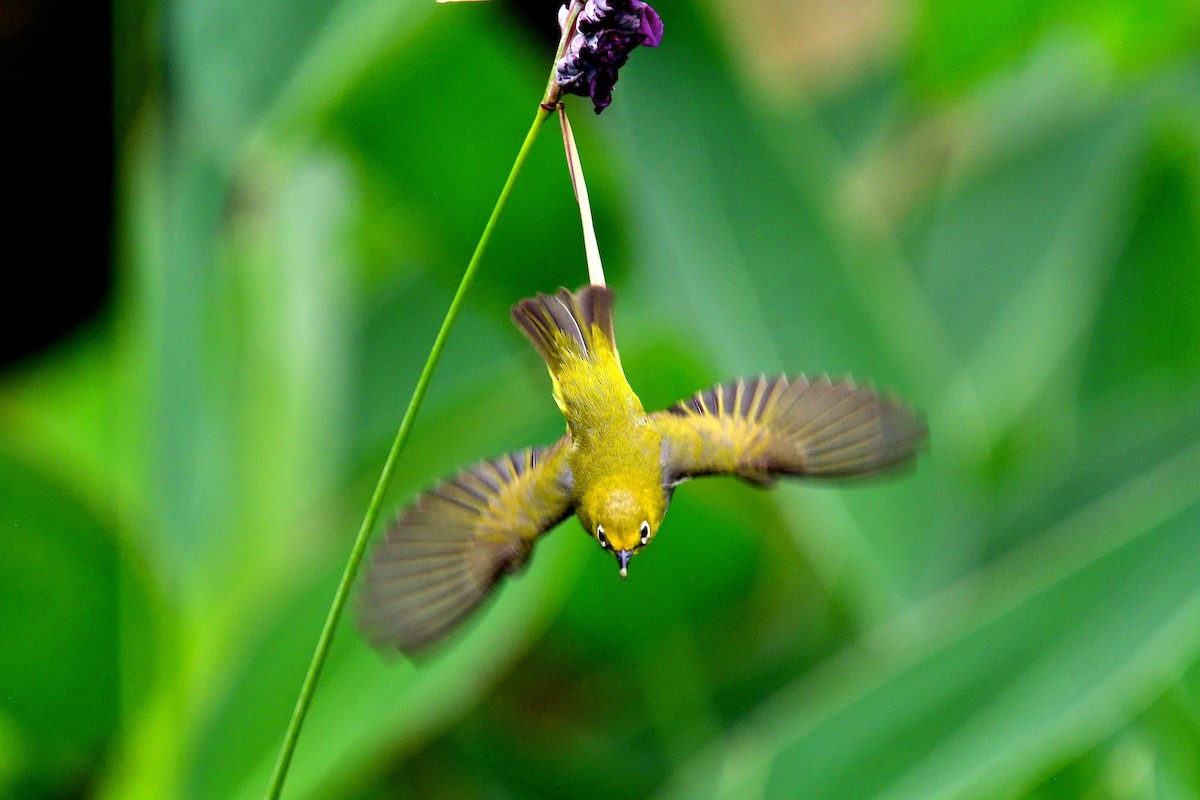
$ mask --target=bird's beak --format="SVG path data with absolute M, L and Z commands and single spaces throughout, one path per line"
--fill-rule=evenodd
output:
M 619 573 L 623 580 L 627 577 L 627 566 L 633 552 L 629 550 L 619 550 L 615 552 L 620 568 Z

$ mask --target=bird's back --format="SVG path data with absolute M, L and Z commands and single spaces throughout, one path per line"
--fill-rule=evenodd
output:
M 541 294 L 521 301 L 512 308 L 512 319 L 534 346 L 546 363 L 553 381 L 555 399 L 566 418 L 573 437 L 586 440 L 602 432 L 626 428 L 645 418 L 645 411 L 625 378 L 616 345 L 612 322 L 612 291 L 605 286 L 587 285 L 574 294 L 562 288 L 554 295 Z
M 512 308 L 512 318 L 538 351 L 548 367 L 554 386 L 554 397 L 566 419 L 573 444 L 571 459 L 577 483 L 585 484 L 607 476 L 648 472 L 658 466 L 659 436 L 647 423 L 645 410 L 623 373 L 612 324 L 612 291 L 606 287 L 589 285 L 572 294 L 563 288 L 553 295 L 542 294 L 522 301 Z

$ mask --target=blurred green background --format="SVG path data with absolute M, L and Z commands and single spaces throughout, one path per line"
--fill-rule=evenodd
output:
M 297 751 L 285 797 L 1200 798 L 1200 2 L 1138 2 L 663 0 L 664 46 L 635 52 L 604 115 L 570 101 L 612 285 L 625 370 L 648 407 L 661 407 L 726 377 L 776 371 L 847 374 L 893 388 L 927 413 L 932 439 L 916 470 L 895 480 L 757 491 L 729 480 L 681 487 L 655 546 L 635 561 L 628 583 L 570 520 L 460 637 L 416 665 L 369 651 L 345 619 Z M 0 797 L 260 798 L 340 570 L 435 330 L 531 119 L 549 68 L 556 4 L 436 6 L 424 0 L 121 0 L 114 9 L 116 206 L 111 304 L 82 330 L 0 375 Z M 499 227 L 390 492 L 389 508 L 462 464 L 559 436 L 562 426 L 541 364 L 507 319 L 520 296 L 586 282 L 581 237 L 556 129 L 546 127 Z

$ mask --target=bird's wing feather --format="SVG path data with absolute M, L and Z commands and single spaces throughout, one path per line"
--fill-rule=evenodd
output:
M 393 646 L 404 652 L 414 652 L 446 635 L 489 595 L 501 577 L 524 565 L 537 538 L 571 514 L 571 476 L 564 439 L 547 448 L 531 448 L 477 464 L 419 496 L 413 504 L 403 511 L 374 551 L 361 598 L 359 624 L 367 638 L 377 646 Z
M 768 482 L 778 475 L 815 476 L 844 476 L 865 475 L 909 460 L 925 437 L 925 425 L 912 410 L 892 398 L 882 397 L 871 388 L 856 386 L 852 381 L 779 376 L 774 378 L 740 379 L 717 385 L 650 417 L 664 437 L 663 453 L 664 479 L 669 485 L 701 475 L 730 474 L 755 482 Z

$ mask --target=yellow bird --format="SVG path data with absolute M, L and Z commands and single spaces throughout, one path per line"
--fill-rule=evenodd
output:
M 573 294 L 565 290 L 520 301 L 511 311 L 513 320 L 547 362 L 555 399 L 567 421 L 567 433 L 553 445 L 522 450 L 470 467 L 423 494 L 398 517 L 374 552 L 361 600 L 360 625 L 372 643 L 412 652 L 449 634 L 493 589 L 501 577 L 523 567 L 539 537 L 574 513 L 599 546 L 616 558 L 623 579 L 631 558 L 654 541 L 675 488 L 688 479 L 708 475 L 733 475 L 758 485 L 768 485 L 778 476 L 832 477 L 865 475 L 910 460 L 926 434 L 922 421 L 907 406 L 847 380 L 778 377 L 731 381 L 698 393 L 668 409 L 648 414 L 625 378 L 614 338 L 611 289 L 590 284 Z

